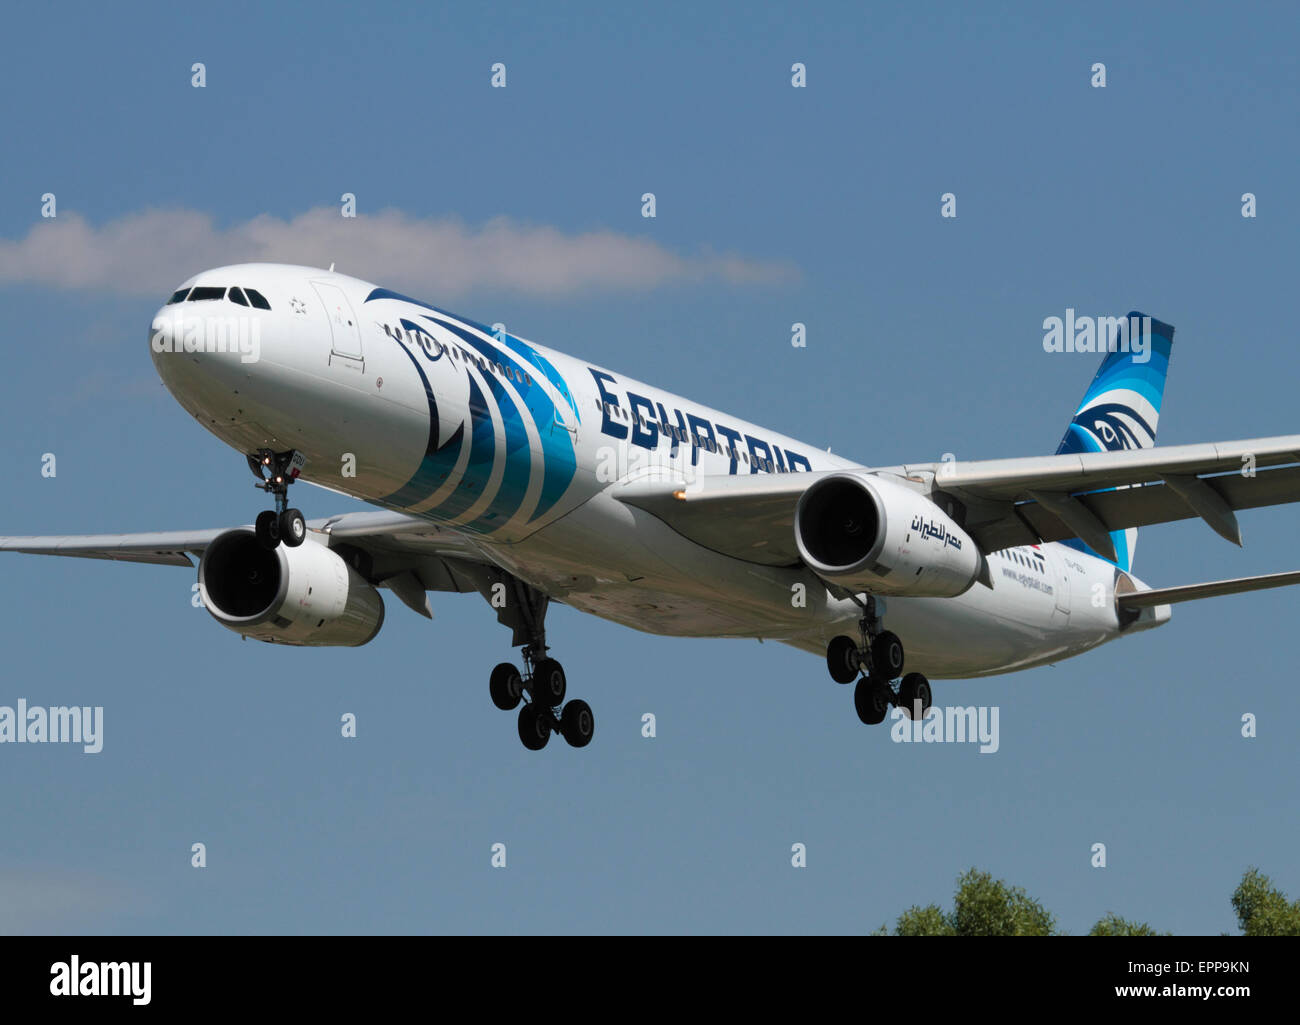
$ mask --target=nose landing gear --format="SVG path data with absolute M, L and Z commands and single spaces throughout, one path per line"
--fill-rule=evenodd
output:
M 261 449 L 247 456 L 249 467 L 259 481 L 255 486 L 271 494 L 275 502 L 275 511 L 265 510 L 256 517 L 254 529 L 258 541 L 266 550 L 273 550 L 282 542 L 289 547 L 297 547 L 304 542 L 307 529 L 305 519 L 299 510 L 287 507 L 287 490 L 300 474 L 307 460 L 300 451 L 277 452 L 269 449 Z
M 863 724 L 874 725 L 883 722 L 891 705 L 902 708 L 913 719 L 923 716 L 932 704 L 932 690 L 924 674 L 914 672 L 902 676 L 905 658 L 902 642 L 894 633 L 884 630 L 880 617 L 876 614 L 875 599 L 868 597 L 864 606 L 857 639 L 842 635 L 832 639 L 827 648 L 827 667 L 836 683 L 847 684 L 857 680 L 854 695 L 855 710 Z

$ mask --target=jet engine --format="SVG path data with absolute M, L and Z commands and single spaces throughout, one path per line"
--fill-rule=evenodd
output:
M 204 606 L 219 623 L 244 636 L 272 643 L 305 646 L 361 646 L 377 635 L 385 616 L 384 604 L 378 592 L 336 553 L 310 537 L 297 548 L 281 544 L 273 550 L 264 549 L 250 529 L 238 528 L 220 534 L 206 547 L 199 564 L 198 582 Z
M 796 508 L 794 526 L 796 546 L 805 563 L 824 579 L 851 592 L 867 592 L 880 595 L 951 597 L 964 593 L 979 577 L 985 561 L 974 540 L 948 515 L 924 495 L 881 475 L 844 473 L 821 478 L 801 495 Z

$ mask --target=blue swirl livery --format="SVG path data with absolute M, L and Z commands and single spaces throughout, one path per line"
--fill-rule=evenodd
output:
M 1154 448 L 1171 352 L 1174 328 L 1134 310 L 1117 325 L 1120 330 L 1099 341 L 1106 353 L 1101 366 L 1080 403 L 1056 452 L 1066 454 Z M 1138 529 L 1132 528 L 1110 533 L 1116 554 L 1116 566 L 1126 572 L 1131 571 Z M 1062 543 L 1077 550 L 1097 555 L 1085 542 L 1074 539 Z

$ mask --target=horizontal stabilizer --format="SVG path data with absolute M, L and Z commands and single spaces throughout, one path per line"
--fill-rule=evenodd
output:
M 1182 586 L 1155 589 L 1116 595 L 1119 608 L 1134 609 L 1164 605 L 1199 599 L 1300 584 L 1300 571 L 1287 572 Z

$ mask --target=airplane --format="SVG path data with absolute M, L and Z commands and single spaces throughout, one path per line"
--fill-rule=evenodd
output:
M 1134 311 L 1098 346 L 1103 360 L 1054 455 L 872 467 L 843 457 L 394 291 L 329 270 L 276 264 L 240 264 L 203 271 L 178 287 L 152 320 L 148 341 L 155 370 L 182 408 L 243 457 L 273 504 L 248 525 L 195 531 L 0 539 L 0 550 L 192 567 L 197 557 L 199 593 L 212 617 L 246 639 L 300 646 L 360 646 L 374 639 L 385 619 L 384 589 L 418 614 L 432 618 L 429 592 L 479 592 L 511 633 L 522 664 L 500 663 L 489 673 L 488 696 L 503 711 L 514 711 L 524 747 L 539 751 L 555 732 L 575 748 L 590 744 L 596 720 L 585 700 L 567 700 L 567 675 L 547 644 L 545 613 L 553 600 L 647 633 L 774 640 L 824 657 L 833 681 L 854 685 L 854 707 L 863 724 L 880 724 L 894 707 L 917 719 L 934 703 L 930 680 L 992 676 L 1053 663 L 1168 622 L 1177 602 L 1300 583 L 1300 571 L 1152 589 L 1131 573 L 1138 527 L 1199 517 L 1220 536 L 1241 545 L 1236 511 L 1300 500 L 1300 435 L 1156 448 L 1155 439 L 1174 331 L 1169 325 Z M 287 499 L 298 479 L 360 499 L 378 509 L 307 520 Z

